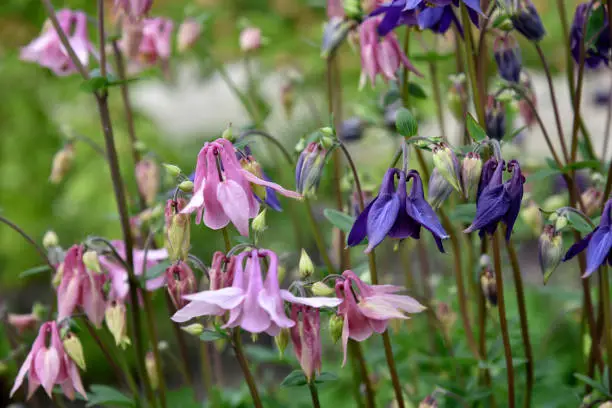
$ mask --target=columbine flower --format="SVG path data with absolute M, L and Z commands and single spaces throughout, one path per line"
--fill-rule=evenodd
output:
M 236 264 L 236 256 L 227 257 L 223 252 L 218 251 L 214 253 L 212 263 L 208 273 L 209 279 L 209 290 L 213 291 L 229 287 L 232 285 Z
M 260 48 L 262 44 L 262 34 L 260 29 L 256 27 L 246 27 L 240 34 L 240 40 L 239 38 L 240 45 L 240 49 L 244 52 L 249 52 L 254 51 Z
M 179 52 L 184 52 L 193 47 L 202 34 L 202 24 L 195 19 L 187 17 L 181 24 L 178 29 L 177 38 L 177 47 Z
M 520 79 L 521 69 L 521 58 L 520 49 L 514 37 L 507 35 L 501 37 L 497 37 L 494 43 L 494 56 L 498 67 L 499 75 L 507 81 L 511 82 L 518 83 Z
M 62 76 L 68 75 L 78 72 L 75 65 L 62 44 L 56 31 L 48 20 L 44 25 L 40 36 L 21 49 L 20 58 L 26 61 L 35 62 L 44 67 L 48 68 L 57 75 Z M 57 12 L 57 19 L 62 30 L 68 38 L 70 44 L 82 65 L 87 67 L 89 60 L 89 54 L 94 52 L 94 48 L 88 37 L 87 28 L 87 15 L 83 12 L 64 9 Z
M 97 273 L 87 268 L 84 263 L 82 258 L 84 251 L 83 246 L 77 245 L 73 245 L 66 253 L 64 261 L 60 266 L 62 271 L 61 281 L 57 290 L 58 314 L 58 320 L 62 320 L 71 316 L 77 306 L 81 307 L 89 319 L 96 327 L 100 326 L 104 318 L 105 300 L 103 286 L 107 277 L 103 274 Z
M 609 60 L 610 46 L 610 40 L 609 27 L 606 15 L 605 19 L 605 23 L 602 28 L 602 32 L 597 35 L 597 38 L 584 38 L 583 28 L 587 27 L 586 26 L 587 13 L 593 12 L 593 6 L 588 3 L 581 3 L 576 8 L 574 19 L 570 31 L 570 49 L 575 62 L 579 64 L 580 58 L 580 49 L 583 42 L 590 42 L 590 44 L 585 44 L 585 64 L 591 68 L 597 68 L 601 63 L 608 64 Z
M 179 261 L 166 269 L 165 275 L 165 279 L 167 283 L 167 290 L 171 300 L 176 308 L 179 309 L 185 306 L 187 302 L 184 300 L 184 296 L 195 292 L 197 288 L 197 282 L 194 273 L 187 263 Z
M 126 16 L 132 20 L 139 20 L 146 16 L 149 12 L 153 4 L 153 0 L 115 0 L 114 4 L 115 10 Z
M 317 308 L 322 307 L 336 307 L 341 301 L 337 298 L 316 297 L 308 298 L 295 296 L 289 291 L 280 289 L 278 279 L 278 257 L 273 251 L 260 249 L 249 252 L 245 252 L 237 256 L 232 286 L 216 290 L 209 290 L 186 296 L 190 303 L 175 313 L 172 318 L 175 322 L 183 323 L 197 316 L 222 315 L 229 310 L 229 319 L 223 327 L 228 328 L 240 327 L 252 333 L 258 333 L 265 332 L 273 336 L 277 335 L 282 328 L 291 328 L 295 323 L 285 315 L 283 301 L 305 305 Z M 265 280 L 263 280 L 260 262 L 260 258 L 268 258 L 269 266 Z M 246 258 L 246 267 L 242 266 Z
M 359 30 L 361 54 L 361 62 L 362 72 L 360 82 L 360 88 L 364 86 L 367 78 L 368 78 L 374 87 L 376 77 L 379 73 L 386 80 L 395 80 L 398 69 L 403 66 L 421 77 L 421 74 L 411 63 L 403 52 L 394 33 L 390 33 L 382 37 L 379 37 L 377 30 L 381 20 L 379 17 L 370 17 L 361 23 Z
M 499 141 L 502 140 L 506 132 L 506 113 L 504 104 L 493 96 L 489 95 L 485 111 L 485 122 L 486 132 L 488 136 Z
M 515 29 L 528 39 L 528 40 L 536 42 L 540 41 L 545 36 L 546 32 L 536 8 L 530 0 L 507 0 L 511 5 L 511 20 Z
M 407 173 L 398 169 L 392 168 L 386 172 L 378 195 L 364 210 L 356 220 L 348 237 L 348 246 L 355 246 L 368 237 L 369 243 L 365 253 L 369 252 L 382 242 L 386 236 L 397 239 L 403 239 L 409 237 L 419 239 L 422 226 L 431 232 L 441 252 L 443 252 L 442 240 L 448 238 L 448 235 L 440 223 L 434 211 L 424 197 L 422 181 L 417 171 L 412 170 Z M 406 184 L 411 178 L 413 182 L 411 190 L 407 195 Z M 398 179 L 397 188 L 394 182 L 396 175 Z
M 28 399 L 32 396 L 38 387 L 41 385 L 51 399 L 54 385 L 60 385 L 65 396 L 71 400 L 75 399 L 75 389 L 87 400 L 87 395 L 83 387 L 77 366 L 65 351 L 56 322 L 52 321 L 42 325 L 29 353 L 19 371 L 10 393 L 11 397 L 22 384 L 24 379 L 28 375 Z
M 182 211 L 184 213 L 196 212 L 196 223 L 200 223 L 203 216 L 205 225 L 212 229 L 220 229 L 232 222 L 242 236 L 249 236 L 249 219 L 256 217 L 259 210 L 259 204 L 253 192 L 251 183 L 261 186 L 269 187 L 288 197 L 299 199 L 301 195 L 283 188 L 277 184 L 263 180 L 247 170 L 242 168 L 236 156 L 236 150 L 230 141 L 220 138 L 213 142 L 206 143 L 198 155 L 194 185 L 194 193 L 192 199 Z
M 11 314 L 9 313 L 7 317 L 7 323 L 11 326 L 16 330 L 18 334 L 22 334 L 26 330 L 34 329 L 40 320 L 37 315 L 33 313 L 25 314 Z
M 314 373 L 319 374 L 321 370 L 321 355 L 322 348 L 320 336 L 320 313 L 318 309 L 293 303 L 291 311 L 291 319 L 296 323 L 290 330 L 291 339 L 294 351 L 306 378 L 310 381 Z M 299 317 L 301 314 L 301 321 Z
M 494 158 L 490 158 L 483 168 L 477 201 L 477 208 L 476 215 L 472 223 L 464 232 L 472 232 L 476 230 L 480 230 L 480 236 L 484 236 L 485 233 L 493 234 L 495 231 L 499 222 L 502 221 L 507 225 L 506 239 L 509 239 L 515 222 L 519 214 L 523 193 L 523 185 L 525 180 L 517 161 L 513 160 L 508 163 L 508 171 L 513 173 L 509 181 L 503 182 L 504 161 L 499 162 Z M 494 173 L 490 175 L 491 168 L 495 168 Z
M 582 277 L 588 277 L 601 266 L 605 265 L 606 260 L 608 264 L 612 265 L 612 255 L 610 251 L 612 248 L 612 239 L 611 216 L 610 212 L 612 208 L 612 198 L 606 202 L 599 225 L 591 232 L 585 236 L 582 240 L 574 244 L 565 255 L 562 261 L 568 261 L 586 249 L 587 264 L 585 273 Z
M 111 283 L 109 294 L 109 298 L 115 300 L 124 301 L 128 295 L 129 291 L 128 273 L 124 266 L 112 256 L 104 256 L 99 258 L 101 265 L 107 270 Z M 133 249 L 133 262 L 134 272 L 136 276 L 141 276 L 146 270 L 169 257 L 166 248 L 161 249 L 150 249 L 146 251 L 138 249 Z M 164 285 L 166 276 L 162 275 L 156 278 L 150 279 L 146 282 L 146 289 L 150 291 L 158 289 Z M 111 242 L 119 256 L 124 260 L 126 254 L 124 242 L 116 240 Z M 146 266 L 145 263 L 145 252 L 146 254 Z
M 138 189 L 148 206 L 152 205 L 154 203 L 159 191 L 160 183 L 160 169 L 158 164 L 153 160 L 149 158 L 144 158 L 137 163 L 135 167 L 135 173 Z
M 162 18 L 151 18 L 142 20 L 141 27 L 142 32 L 138 40 L 133 42 L 138 45 L 134 55 L 137 59 L 139 63 L 145 66 L 151 66 L 163 61 L 167 61 L 171 55 L 172 33 L 175 24 L 171 20 Z M 131 56 L 129 42 L 125 37 L 122 41 L 122 46 Z
M 338 315 L 344 319 L 342 337 L 344 355 L 343 366 L 346 361 L 347 342 L 349 338 L 358 341 L 364 341 L 374 333 L 382 333 L 386 330 L 389 319 L 407 319 L 406 313 L 419 313 L 426 308 L 410 296 L 394 294 L 404 289 L 403 287 L 391 285 L 369 285 L 363 282 L 354 272 L 348 270 L 343 273 L 344 280 L 336 280 L 336 295 L 344 301 L 338 308 Z
M 307 196 L 315 193 L 318 187 L 326 160 L 328 152 L 319 142 L 311 142 L 303 149 L 299 156 L 297 161 L 295 174 L 296 184 L 296 189 L 298 192 Z

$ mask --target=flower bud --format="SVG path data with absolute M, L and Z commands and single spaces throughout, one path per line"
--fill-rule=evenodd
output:
M 84 371 L 86 370 L 86 366 L 82 344 L 81 343 L 77 336 L 70 332 L 68 332 L 63 340 L 64 349 L 68 355 L 76 364 L 80 369 Z
M 287 118 L 291 118 L 295 105 L 295 91 L 294 86 L 291 82 L 287 82 L 282 85 L 280 92 L 280 98 L 284 113 Z
M 444 331 L 448 333 L 454 324 L 457 318 L 456 314 L 447 303 L 439 302 L 436 306 L 435 313 L 438 320 L 441 324 Z
M 52 163 L 52 168 L 49 180 L 51 183 L 56 184 L 60 183 L 63 179 L 72 166 L 75 156 L 74 151 L 74 147 L 72 143 L 68 143 L 54 155 Z
M 487 105 L 485 111 L 485 118 L 486 132 L 488 136 L 499 141 L 501 141 L 505 135 L 506 131 L 506 112 L 503 104 L 493 96 L 489 96 Z
M 329 330 L 333 343 L 337 343 L 342 336 L 342 334 L 344 323 L 343 319 L 337 315 L 332 315 L 329 320 Z
M 581 194 L 581 201 L 584 205 L 584 213 L 589 217 L 595 214 L 596 211 L 601 207 L 603 196 L 603 192 L 595 187 L 590 187 Z
M 539 238 L 538 242 L 539 264 L 544 277 L 544 284 L 546 284 L 551 275 L 560 263 L 564 255 L 563 246 L 563 242 L 561 234 L 555 230 L 555 228 L 551 225 L 546 225 L 543 229 L 542 233 Z
M 135 21 L 125 20 L 122 25 L 122 36 L 121 40 L 122 48 L 129 60 L 135 60 L 139 58 L 140 52 L 140 48 L 143 38 L 143 32 L 144 26 L 142 21 Z
M 182 326 L 181 329 L 191 335 L 198 336 L 202 334 L 204 330 L 204 326 L 198 323 L 194 323 L 186 326 Z
M 190 218 L 189 214 L 184 214 L 180 212 L 186 205 L 185 199 L 179 198 L 176 201 L 172 200 L 167 200 L 165 211 L 165 248 L 167 249 L 169 259 L 173 262 L 180 260 L 184 261 L 187 259 L 190 247 Z
M 313 283 L 311 287 L 311 290 L 314 296 L 322 296 L 324 297 L 331 296 L 335 293 L 335 290 L 327 285 L 321 281 L 316 281 L 318 282 Z
M 428 189 L 428 201 L 431 206 L 435 209 L 439 208 L 443 204 L 453 191 L 453 187 L 440 173 L 438 169 L 434 167 L 429 180 Z
M 50 230 L 45 233 L 45 234 L 42 241 L 43 245 L 44 248 L 48 250 L 59 245 L 59 239 L 57 235 L 54 231 Z
M 179 52 L 182 53 L 193 47 L 199 38 L 202 32 L 202 25 L 198 21 L 193 18 L 186 18 L 181 24 L 178 29 L 177 36 L 177 47 Z
M 181 170 L 178 166 L 170 164 L 164 163 L 163 166 L 168 174 L 172 177 L 177 177 L 181 174 Z
M 324 25 L 323 36 L 321 46 L 321 57 L 326 59 L 336 51 L 346 38 L 352 27 L 354 27 L 354 22 L 344 20 L 343 18 L 332 18 Z
M 89 250 L 83 254 L 82 258 L 83 262 L 87 269 L 88 269 L 98 274 L 101 274 L 102 272 L 101 266 L 99 262 L 98 255 L 95 251 Z
M 481 275 L 481 288 L 485 297 L 491 306 L 497 306 L 497 302 L 498 298 L 497 289 L 496 279 L 494 274 L 490 267 L 485 267 Z
M 555 221 L 554 228 L 556 231 L 560 231 L 564 228 L 569 224 L 569 221 L 566 215 L 558 215 Z
M 342 140 L 346 142 L 350 142 L 357 141 L 361 139 L 364 133 L 365 123 L 361 118 L 355 116 L 344 120 L 341 125 L 339 134 Z
M 195 292 L 197 288 L 197 282 L 194 274 L 191 268 L 184 262 L 180 261 L 170 266 L 165 273 L 168 293 L 176 309 L 181 309 L 189 302 L 184 299 L 184 296 Z
M 520 211 L 520 215 L 522 219 L 533 231 L 534 235 L 538 235 L 542 228 L 542 219 L 539 208 L 536 203 L 531 199 L 526 206 Z
M 466 76 L 462 73 L 450 77 L 452 83 L 448 90 L 447 99 L 450 110 L 456 120 L 462 122 L 465 120 L 464 115 L 464 108 L 466 107 L 468 100 L 468 95 L 466 87 Z
M 150 383 L 153 390 L 157 390 L 159 387 L 159 376 L 157 364 L 153 352 L 147 352 L 145 359 L 145 365 L 148 378 Z
M 285 328 L 282 328 L 279 333 L 278 335 L 274 336 L 274 340 L 277 347 L 279 351 L 281 358 L 284 354 L 284 352 L 289 342 L 289 329 Z
M 521 70 L 521 60 L 520 49 L 515 39 L 509 35 L 506 35 L 496 38 L 493 48 L 494 50 L 494 56 L 498 67 L 499 75 L 508 82 L 519 83 Z
M 264 209 L 255 217 L 251 223 L 252 228 L 254 232 L 260 233 L 264 232 L 267 228 L 266 219 L 266 209 Z
M 235 140 L 231 124 L 223 131 L 221 138 L 228 140 L 233 143 Z
M 534 42 L 540 41 L 546 33 L 546 31 L 543 25 L 540 17 L 533 3 L 529 0 L 519 0 L 515 9 L 510 17 L 514 27 L 518 31 L 527 39 Z
M 296 167 L 296 189 L 298 193 L 307 196 L 311 196 L 315 194 L 318 187 L 327 155 L 327 150 L 322 147 L 319 143 L 313 142 L 307 145 L 300 155 Z
M 478 153 L 472 152 L 468 152 L 463 159 L 461 165 L 461 179 L 465 198 L 468 198 L 474 195 L 480 179 L 482 170 L 482 162 Z
M 315 267 L 311 259 L 307 253 L 303 248 L 301 254 L 299 261 L 298 268 L 299 274 L 301 279 L 306 279 L 312 275 L 315 271 Z
M 235 266 L 236 268 L 236 258 L 233 256 L 228 259 L 223 252 L 218 251 L 213 254 L 212 264 L 208 272 L 210 281 L 209 290 L 219 290 L 231 286 L 233 281 Z
M 240 161 L 241 167 L 246 170 L 250 173 L 261 179 L 264 179 L 263 172 L 261 165 L 251 156 L 243 157 Z M 267 194 L 265 186 L 257 184 L 251 183 L 251 187 L 256 196 L 260 198 L 264 202 Z
M 490 256 L 486 254 L 482 254 L 479 259 L 479 264 L 480 268 L 484 268 L 489 266 L 491 265 L 491 261 Z
M 240 34 L 240 49 L 244 52 L 251 52 L 256 50 L 260 48 L 262 44 L 262 34 L 260 29 L 255 27 L 246 27 Z
M 439 172 L 439 174 L 459 192 L 461 193 L 462 191 L 460 179 L 460 171 L 458 159 L 453 151 L 445 144 L 441 144 L 433 148 L 433 162 L 434 166 Z
M 438 404 L 437 401 L 433 395 L 428 395 L 425 399 L 420 402 L 418 408 L 438 408 Z
M 178 186 L 179 189 L 184 192 L 189 193 L 193 192 L 194 186 L 193 182 L 189 180 L 184 180 L 186 181 L 181 182 Z
M 409 138 L 417 135 L 418 131 L 418 123 L 416 119 L 412 113 L 407 109 L 402 107 L 397 110 L 395 118 L 396 129 L 399 134 L 405 138 Z
M 126 316 L 126 308 L 123 303 L 112 301 L 107 307 L 105 313 L 105 321 L 108 328 L 114 338 L 116 344 L 125 350 L 131 343 L 130 339 L 127 337 Z
M 135 171 L 138 188 L 147 205 L 153 204 L 159 191 L 160 183 L 160 173 L 158 164 L 154 161 L 145 157 L 137 163 Z

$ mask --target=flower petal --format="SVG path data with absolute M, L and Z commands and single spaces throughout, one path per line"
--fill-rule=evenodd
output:
M 359 215 L 354 223 L 352 228 L 348 236 L 347 241 L 347 246 L 353 246 L 357 245 L 365 239 L 367 235 L 367 223 L 368 215 L 372 206 L 377 199 L 377 197 L 372 200 L 372 201 Z
M 232 309 L 240 304 L 244 299 L 244 291 L 238 287 L 228 287 L 217 290 L 209 290 L 187 295 L 186 294 L 183 298 L 190 301 L 204 302 L 216 305 L 226 310 Z
M 288 302 L 298 304 L 309 306 L 316 308 L 327 307 L 336 307 L 341 304 L 343 300 L 338 298 L 328 297 L 310 297 L 308 298 L 295 296 L 290 292 L 281 288 L 280 292 L 282 299 Z
M 401 205 L 399 197 L 395 194 L 383 194 L 379 196 L 370 209 L 367 219 L 367 233 L 369 240 L 369 244 L 365 251 L 367 253 L 382 242 L 396 221 Z
M 177 311 L 170 319 L 178 323 L 183 323 L 197 317 L 215 315 L 219 315 L 223 314 L 224 310 L 216 305 L 204 302 L 193 301 L 189 303 L 182 308 Z
M 303 197 L 302 195 L 294 191 L 289 190 L 284 188 L 278 184 L 273 182 L 258 178 L 258 177 L 246 170 L 242 168 L 241 173 L 250 183 L 261 185 L 267 188 L 270 188 L 274 190 L 287 197 L 298 199 L 302 199 Z
M 583 277 L 588 277 L 604 263 L 612 247 L 612 231 L 608 228 L 602 228 L 600 227 L 592 236 L 587 248 L 587 267 Z
M 43 388 L 49 397 L 51 397 L 54 384 L 59 374 L 60 368 L 60 360 L 58 352 L 55 348 L 41 348 L 35 356 L 34 362 L 35 370 Z
M 217 188 L 217 198 L 224 212 L 231 221 L 236 227 L 239 233 L 247 238 L 249 234 L 249 215 L 248 211 L 249 205 L 247 194 L 243 188 L 238 183 L 233 180 L 228 180 L 220 183 Z
M 23 381 L 31 366 L 33 358 L 33 353 L 31 350 L 20 368 L 15 380 L 14 384 L 9 394 L 9 397 L 12 397 L 15 392 L 19 389 L 23 382 Z

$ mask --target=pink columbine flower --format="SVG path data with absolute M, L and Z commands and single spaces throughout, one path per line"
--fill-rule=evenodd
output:
M 328 19 L 337 18 L 344 18 L 345 14 L 344 10 L 343 1 L 341 0 L 327 0 L 327 7 L 326 7 Z
M 374 87 L 376 77 L 379 73 L 385 81 L 397 79 L 396 73 L 401 66 L 405 67 L 421 77 L 421 74 L 411 63 L 401 49 L 395 33 L 392 32 L 383 37 L 379 37 L 377 30 L 382 17 L 370 17 L 363 21 L 359 27 L 362 72 L 360 82 L 360 89 L 364 86 L 367 78 Z
M 209 289 L 213 291 L 229 287 L 232 285 L 234 275 L 236 266 L 236 256 L 230 256 L 229 258 L 222 252 L 218 251 L 213 254 L 212 263 L 208 273 L 209 277 L 210 285 Z
M 367 340 L 374 332 L 382 333 L 387 329 L 388 320 L 393 318 L 404 319 L 408 318 L 404 313 L 419 313 L 426 308 L 410 296 L 393 294 L 404 289 L 403 287 L 391 285 L 369 285 L 363 282 L 354 272 L 348 270 L 343 273 L 344 281 L 338 280 L 335 287 L 337 295 L 343 302 L 338 309 L 338 315 L 342 316 L 344 320 L 342 335 L 344 354 L 343 366 L 346 361 L 347 342 L 349 338 L 359 341 Z
M 139 48 L 139 59 L 141 64 L 146 65 L 153 65 L 161 61 L 167 61 L 171 55 L 171 51 L 172 35 L 174 24 L 171 20 L 163 18 L 152 18 L 143 20 L 142 39 Z
M 295 296 L 289 291 L 280 289 L 278 279 L 278 256 L 270 250 L 261 249 L 243 253 L 237 256 L 232 286 L 216 290 L 208 290 L 184 297 L 192 302 L 174 314 L 172 320 L 182 323 L 196 317 L 212 315 L 219 316 L 229 311 L 229 319 L 223 327 L 228 328 L 240 327 L 252 333 L 258 333 L 265 332 L 273 336 L 277 335 L 281 328 L 291 328 L 296 323 L 286 316 L 284 308 L 284 301 L 315 307 L 334 307 L 341 303 L 342 299 L 321 297 L 308 298 Z M 260 262 L 260 258 L 268 258 L 269 266 L 265 280 L 263 280 Z M 246 267 L 242 266 L 246 258 Z
M 262 34 L 260 29 L 256 27 L 247 27 L 242 30 L 240 34 L 240 47 L 243 52 L 248 52 L 256 50 L 260 48 L 262 44 Z
M 42 325 L 29 353 L 19 371 L 10 393 L 11 397 L 22 384 L 27 373 L 28 379 L 28 399 L 33 395 L 40 384 L 50 398 L 55 384 L 61 386 L 65 396 L 71 400 L 75 399 L 75 390 L 87 399 L 77 366 L 65 351 L 57 324 L 54 320 Z
M 291 339 L 295 353 L 306 376 L 309 382 L 315 372 L 319 374 L 321 370 L 321 360 L 322 347 L 320 337 L 320 311 L 310 307 L 297 304 L 292 304 L 291 318 L 296 324 L 290 329 Z M 302 320 L 298 319 L 301 314 Z
M 57 75 L 64 76 L 76 73 L 77 69 L 61 42 L 56 30 L 53 27 L 50 21 L 46 21 L 44 25 L 41 34 L 29 44 L 21 49 L 20 58 L 25 61 L 35 62 L 44 67 L 48 68 Z M 67 37 L 79 60 L 84 66 L 88 65 L 90 53 L 95 53 L 94 48 L 88 37 L 87 28 L 87 15 L 83 12 L 63 9 L 57 12 L 57 16 L 60 26 Z
M 165 279 L 167 283 L 167 290 L 171 300 L 176 308 L 179 309 L 185 306 L 187 302 L 184 298 L 184 296 L 195 292 L 197 288 L 197 282 L 194 274 L 191 268 L 184 261 L 179 261 L 166 269 L 165 275 Z
M 113 300 L 124 301 L 128 295 L 129 291 L 128 273 L 124 267 L 113 256 L 104 256 L 100 258 L 100 263 L 108 272 L 111 283 L 109 298 Z M 160 249 L 149 249 L 148 251 L 137 249 L 133 249 L 134 274 L 140 276 L 148 269 L 154 266 L 161 261 L 167 259 L 168 255 L 166 248 Z M 146 283 L 146 290 L 153 291 L 164 286 L 165 282 L 165 277 L 163 274 L 157 278 L 149 279 Z M 118 254 L 124 259 L 126 254 L 123 241 L 116 240 L 111 242 Z M 145 251 L 146 253 L 146 266 L 145 263 Z
M 114 0 L 114 6 L 116 11 L 128 17 L 130 20 L 135 21 L 139 20 L 148 15 L 153 3 L 153 0 Z
M 259 203 L 254 194 L 250 183 L 271 188 L 286 196 L 298 199 L 303 198 L 300 194 L 285 189 L 279 185 L 262 179 L 242 167 L 236 156 L 236 150 L 229 140 L 221 138 L 204 145 L 198 155 L 194 183 L 194 194 L 187 206 L 181 211 L 185 213 L 196 212 L 196 224 L 200 223 L 203 216 L 205 225 L 212 229 L 218 230 L 232 222 L 242 236 L 249 236 L 249 219 L 256 217 L 259 210 Z
M 15 328 L 18 334 L 21 334 L 27 330 L 34 329 L 38 323 L 40 319 L 33 313 L 25 314 L 14 314 L 8 313 L 7 320 L 8 324 Z
M 63 262 L 60 266 L 61 274 L 61 280 L 57 290 L 58 312 L 58 320 L 62 320 L 71 316 L 78 305 L 81 308 L 90 320 L 96 327 L 100 327 L 104 317 L 105 303 L 105 298 L 103 288 L 106 281 L 106 275 L 87 269 L 82 259 L 84 251 L 83 245 L 74 245 L 67 251 Z

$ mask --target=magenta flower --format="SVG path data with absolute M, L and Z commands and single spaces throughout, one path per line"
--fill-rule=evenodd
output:
M 223 252 L 218 251 L 213 254 L 212 264 L 208 272 L 210 284 L 209 289 L 214 291 L 220 289 L 228 287 L 232 285 L 236 264 L 236 257 L 234 256 L 227 257 Z
M 237 256 L 232 286 L 216 290 L 209 290 L 186 296 L 191 303 L 175 313 L 172 318 L 175 322 L 182 323 L 196 317 L 213 315 L 220 316 L 229 310 L 229 319 L 223 327 L 228 328 L 240 327 L 252 333 L 258 333 L 265 332 L 273 336 L 277 335 L 281 328 L 288 328 L 293 327 L 295 323 L 285 315 L 284 301 L 314 307 L 334 307 L 341 303 L 341 299 L 322 297 L 307 298 L 294 296 L 290 291 L 280 289 L 278 279 L 278 257 L 273 251 L 260 249 L 249 252 L 245 252 Z M 260 258 L 268 258 L 269 266 L 264 282 L 260 264 Z M 242 266 L 246 257 L 246 267 Z
M 320 313 L 318 309 L 313 308 L 297 304 L 292 304 L 291 318 L 296 324 L 290 329 L 291 339 L 296 356 L 307 379 L 310 380 L 315 372 L 319 374 L 321 370 L 321 360 L 322 348 L 320 336 Z M 301 314 L 301 320 L 298 318 Z
M 344 301 L 338 308 L 338 315 L 342 316 L 344 320 L 342 335 L 342 339 L 344 354 L 343 365 L 345 364 L 348 338 L 358 341 L 364 341 L 374 333 L 382 333 L 386 330 L 389 318 L 407 319 L 406 313 L 419 313 L 426 308 L 410 296 L 393 294 L 404 289 L 403 287 L 391 285 L 369 285 L 363 282 L 354 272 L 348 270 L 343 273 L 344 280 L 338 280 L 335 287 L 337 296 Z
M 374 87 L 376 77 L 379 73 L 385 81 L 397 79 L 396 73 L 401 66 L 405 67 L 421 77 L 421 74 L 411 63 L 401 49 L 395 33 L 392 32 L 384 36 L 379 37 L 377 30 L 381 21 L 381 17 L 370 17 L 363 21 L 359 27 L 359 33 L 361 52 L 361 60 L 362 72 L 360 82 L 360 88 L 364 86 L 367 78 Z
M 153 0 L 115 0 L 114 3 L 115 10 L 116 10 L 127 16 L 130 20 L 135 21 L 139 20 L 148 15 L 153 3 Z
M 75 389 L 87 400 L 87 396 L 81 381 L 77 366 L 65 351 L 57 324 L 54 320 L 42 325 L 29 353 L 19 371 L 10 393 L 11 397 L 22 384 L 27 374 L 28 378 L 28 400 L 40 385 L 51 398 L 54 385 L 59 385 L 62 389 L 65 396 L 71 400 L 75 399 Z
M 326 7 L 328 19 L 337 18 L 344 18 L 345 14 L 344 10 L 343 1 L 341 0 L 327 0 L 327 4 Z
M 99 263 L 107 270 L 111 284 L 109 294 L 110 299 L 115 300 L 124 301 L 129 293 L 128 273 L 124 266 L 111 256 L 102 256 Z M 167 259 L 168 255 L 166 248 L 145 251 L 139 249 L 133 249 L 134 273 L 139 277 L 148 269 L 154 266 L 161 261 Z M 165 283 L 165 276 L 162 274 L 161 276 L 151 279 L 146 282 L 146 290 L 153 291 L 162 287 Z M 111 242 L 117 253 L 124 259 L 126 254 L 123 241 L 116 240 Z M 145 263 L 145 253 L 146 251 L 146 266 Z
M 7 323 L 11 326 L 16 330 L 18 334 L 21 334 L 27 330 L 34 329 L 39 322 L 40 319 L 33 313 L 25 314 L 13 314 L 9 313 L 7 317 Z
M 29 44 L 21 49 L 20 58 L 25 61 L 34 62 L 49 69 L 59 76 L 66 76 L 77 72 L 77 68 L 64 48 L 56 31 L 48 20 L 44 25 L 41 34 Z M 84 66 L 88 65 L 90 53 L 95 53 L 94 48 L 88 37 L 87 28 L 87 15 L 83 12 L 64 9 L 57 12 L 57 16 L 60 26 L 67 37 L 79 60 Z
M 192 270 L 186 262 L 179 261 L 166 269 L 165 275 L 165 279 L 167 283 L 167 290 L 171 300 L 177 309 L 185 306 L 187 302 L 184 300 L 184 296 L 193 293 L 197 288 L 197 281 Z
M 250 183 L 271 188 L 288 197 L 299 199 L 303 196 L 285 189 L 279 185 L 262 179 L 247 170 L 242 168 L 236 156 L 236 150 L 229 140 L 221 138 L 205 144 L 198 154 L 194 183 L 194 193 L 192 199 L 182 211 L 184 213 L 196 212 L 196 224 L 200 223 L 203 216 L 205 225 L 212 229 L 220 229 L 232 222 L 242 236 L 249 236 L 249 219 L 256 217 L 259 210 L 259 203 L 254 194 Z
M 73 314 L 76 307 L 79 306 L 95 326 L 99 328 L 104 318 L 105 300 L 103 287 L 106 281 L 106 276 L 88 269 L 85 265 L 82 258 L 85 249 L 80 245 L 73 245 L 66 253 L 64 261 L 60 266 L 61 280 L 57 289 L 58 317 L 60 321 L 69 317 Z
M 127 28 L 133 31 L 124 33 L 124 37 L 121 42 L 122 49 L 130 56 L 136 57 L 140 65 L 147 66 L 152 66 L 163 61 L 167 61 L 171 57 L 172 39 L 172 35 L 174 24 L 172 20 L 161 18 L 149 18 L 128 25 Z

